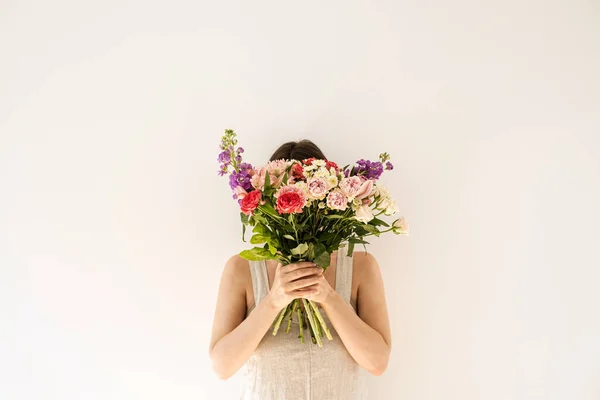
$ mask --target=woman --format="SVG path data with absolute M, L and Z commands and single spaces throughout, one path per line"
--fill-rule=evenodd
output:
M 381 375 L 387 367 L 391 346 L 389 321 L 379 265 L 373 255 L 356 251 L 347 257 L 347 248 L 343 247 L 331 254 L 331 264 L 325 273 L 313 263 L 301 262 L 283 266 L 273 259 L 263 262 L 250 262 L 236 255 L 227 260 L 221 279 L 210 345 L 210 354 L 215 372 L 222 379 L 228 379 L 246 363 L 243 399 L 276 400 L 312 399 L 319 400 L 346 400 L 367 398 L 362 368 L 375 375 Z M 297 338 L 299 327 L 295 318 L 289 335 L 282 330 L 276 335 L 272 336 L 272 325 L 281 309 L 295 298 L 304 298 L 315 301 L 325 312 L 323 316 L 330 327 L 333 340 L 325 340 L 321 349 L 309 342 L 302 344 Z M 301 160 L 312 157 L 326 159 L 320 149 L 312 142 L 305 140 L 298 142 L 287 142 L 274 152 L 270 160 L 285 159 Z

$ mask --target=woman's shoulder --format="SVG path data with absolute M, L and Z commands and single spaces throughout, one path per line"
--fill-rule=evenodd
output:
M 359 277 L 368 277 L 379 274 L 380 268 L 376 258 L 372 253 L 364 251 L 353 251 L 353 273 Z
M 250 273 L 249 262 L 238 254 L 233 254 L 226 262 L 223 271 L 223 276 L 228 279 L 240 284 L 241 286 L 245 286 L 249 279 L 251 279 Z

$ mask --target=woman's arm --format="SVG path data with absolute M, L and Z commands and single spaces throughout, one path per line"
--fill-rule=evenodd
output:
M 213 369 L 221 379 L 227 379 L 237 372 L 253 353 L 281 310 L 295 298 L 312 294 L 314 290 L 307 287 L 323 280 L 322 269 L 311 263 L 305 262 L 290 264 L 285 267 L 278 263 L 273 281 L 273 285 L 266 296 L 246 318 L 246 284 L 250 278 L 247 261 L 236 255 L 227 262 L 221 279 L 209 352 L 213 365 Z
M 234 256 L 226 263 L 221 279 L 214 320 L 209 352 L 213 365 L 213 369 L 221 379 L 227 379 L 236 373 L 243 365 L 254 351 L 280 311 L 270 301 L 261 301 L 246 319 L 246 282 L 248 278 L 248 265 L 247 261 L 238 256 Z
M 358 266 L 356 276 L 359 280 L 357 300 L 358 315 L 348 303 L 326 282 L 320 284 L 319 292 L 327 292 L 314 295 L 313 299 L 320 302 L 341 339 L 348 351 L 357 363 L 374 375 L 380 376 L 386 370 L 391 349 L 391 336 L 387 309 L 381 272 L 377 260 L 370 254 L 357 251 L 354 255 L 354 259 Z M 328 290 L 325 286 L 329 286 Z M 321 300 L 317 299 L 321 296 Z

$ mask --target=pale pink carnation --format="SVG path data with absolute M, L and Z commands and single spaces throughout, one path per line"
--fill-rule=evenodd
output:
M 348 203 L 348 199 L 340 190 L 336 189 L 328 193 L 327 200 L 327 206 L 332 209 L 337 210 L 342 210 L 340 211 L 346 210 Z
M 322 199 L 326 196 L 328 189 L 328 184 L 324 178 L 313 177 L 308 180 L 307 184 L 310 197 L 316 199 Z

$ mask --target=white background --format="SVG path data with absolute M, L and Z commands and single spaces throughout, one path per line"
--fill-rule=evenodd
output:
M 207 350 L 219 278 L 225 259 L 244 248 L 237 210 L 225 179 L 216 176 L 219 137 L 226 127 L 238 130 L 247 161 L 260 165 L 283 141 L 304 138 L 315 140 L 329 158 L 343 164 L 389 151 L 397 168 L 383 177 L 412 226 L 411 237 L 382 237 L 371 245 L 384 274 L 393 332 L 393 350 L 387 373 L 369 381 L 371 399 L 451 400 L 596 400 L 600 398 L 600 258 L 598 254 L 600 203 L 600 7 L 596 1 L 303 1 L 32 1 L 3 0 L 0 4 L 0 389 L 1 399 L 237 399 L 241 376 L 221 383 L 211 371 Z

